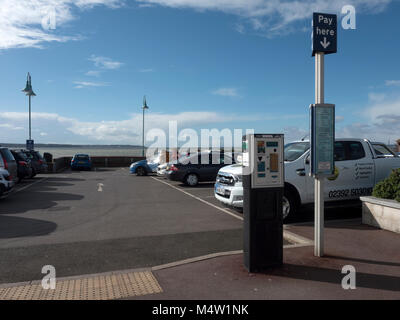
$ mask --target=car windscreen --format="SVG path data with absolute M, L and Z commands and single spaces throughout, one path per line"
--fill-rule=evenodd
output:
M 7 162 L 11 162 L 15 161 L 15 159 L 10 150 L 8 149 L 2 149 L 1 152 L 3 156 Z
M 20 151 L 14 151 L 13 154 L 15 159 L 19 161 L 27 161 L 28 159 L 26 155 L 24 155 L 26 154 Z
M 35 160 L 36 159 L 33 154 L 32 154 L 29 152 L 23 152 L 28 159 Z
M 81 155 L 79 156 L 75 156 L 75 159 L 79 161 L 89 161 L 89 156 Z
M 306 152 L 310 147 L 310 143 L 308 142 L 296 142 L 294 143 L 290 143 L 285 145 L 284 150 L 284 161 L 294 161 L 296 160 Z
M 43 156 L 39 153 L 41 152 L 36 151 L 34 152 L 38 159 L 44 160 Z
M 396 155 L 390 150 L 385 145 L 376 143 L 372 143 L 373 148 L 374 148 L 375 153 L 379 158 L 379 156 L 384 157 L 392 157 Z

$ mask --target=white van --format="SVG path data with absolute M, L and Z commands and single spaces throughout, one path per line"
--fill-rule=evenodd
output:
M 383 143 L 371 142 L 365 139 L 346 139 L 335 139 L 335 151 L 334 155 L 335 165 L 335 171 L 334 175 L 326 179 L 325 188 L 325 201 L 353 200 L 365 195 L 370 195 L 376 183 L 387 177 L 393 169 L 400 168 L 400 157 L 394 153 Z M 308 141 L 299 141 L 285 145 L 284 153 L 285 161 L 285 186 L 283 202 L 283 214 L 284 218 L 294 214 L 301 205 L 314 202 L 314 179 L 310 175 L 310 145 Z M 214 190 L 215 197 L 220 201 L 230 206 L 243 207 L 242 165 L 232 165 L 221 168 L 218 174 Z

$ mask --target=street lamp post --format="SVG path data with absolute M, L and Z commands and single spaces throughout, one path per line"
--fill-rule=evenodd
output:
M 36 95 L 33 91 L 31 81 L 31 77 L 29 71 L 27 75 L 27 80 L 25 89 L 21 90 L 29 97 L 29 141 L 32 141 L 31 126 L 31 97 Z
M 145 133 L 144 120 L 145 110 L 150 108 L 147 106 L 146 97 L 147 96 L 144 96 L 142 110 L 143 110 L 143 114 L 142 133 L 142 154 L 143 158 L 145 154 Z

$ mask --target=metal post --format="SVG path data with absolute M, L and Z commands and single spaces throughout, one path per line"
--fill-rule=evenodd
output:
M 145 109 L 143 106 L 143 121 L 142 128 L 143 132 L 142 133 L 142 157 L 144 157 L 144 148 L 145 150 L 144 139 L 145 130 L 144 127 L 144 117 Z
M 315 194 L 314 227 L 314 255 L 320 257 L 324 255 L 324 176 L 315 176 L 315 185 L 314 190 Z M 315 53 L 315 98 L 316 104 L 324 104 L 324 53 Z
M 29 140 L 31 140 L 31 95 L 29 95 Z

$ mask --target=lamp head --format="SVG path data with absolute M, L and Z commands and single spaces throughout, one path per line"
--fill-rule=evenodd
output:
M 149 109 L 148 105 L 147 107 L 146 97 L 147 96 L 144 96 L 142 109 Z
M 29 71 L 27 77 L 26 85 L 25 89 L 22 90 L 26 95 L 31 96 L 36 96 L 36 95 L 33 91 L 31 83 L 31 77 L 29 73 Z

